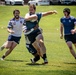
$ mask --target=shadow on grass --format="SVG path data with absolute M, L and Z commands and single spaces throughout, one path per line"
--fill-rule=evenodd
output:
M 27 62 L 29 61 L 21 60 L 5 60 L 7 61 L 18 62 Z
M 76 63 L 70 62 L 64 62 L 64 64 L 69 64 L 76 65 Z
M 60 65 L 59 65 L 52 65 L 50 66 L 61 67 Z
M 44 65 L 45 64 L 34 63 L 35 64 L 31 63 L 28 63 L 25 65 L 34 66 Z

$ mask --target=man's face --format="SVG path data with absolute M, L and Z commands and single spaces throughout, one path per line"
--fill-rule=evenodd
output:
M 15 19 L 19 19 L 19 15 L 21 14 L 17 11 L 15 11 L 14 16 Z
M 33 6 L 29 6 L 29 10 L 30 14 L 35 14 L 35 10 L 34 10 Z
M 67 12 L 63 12 L 65 17 L 69 16 Z

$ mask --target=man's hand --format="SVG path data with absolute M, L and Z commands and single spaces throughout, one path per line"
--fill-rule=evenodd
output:
M 12 34 L 14 34 L 14 31 L 12 30 L 9 32 Z
M 71 32 L 72 34 L 76 33 L 76 30 L 74 29 L 72 29 Z
M 53 13 L 57 14 L 58 13 L 55 9 L 53 12 Z

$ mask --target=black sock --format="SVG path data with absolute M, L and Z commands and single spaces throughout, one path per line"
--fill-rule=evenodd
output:
M 34 61 L 37 62 L 40 58 L 40 56 L 38 54 L 36 57 L 35 55 Z
M 46 54 L 43 54 L 43 57 L 42 57 L 44 61 L 47 57 Z
M 3 55 L 2 57 L 4 60 L 5 56 L 5 55 Z

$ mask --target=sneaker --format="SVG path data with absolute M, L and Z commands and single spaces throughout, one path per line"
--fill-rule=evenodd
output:
M 33 64 L 35 64 L 35 62 L 33 58 L 30 59 Z
M 45 62 L 41 64 L 43 64 L 44 65 L 49 63 L 47 62 Z
M 46 59 L 45 59 L 43 64 L 42 62 L 43 65 L 48 64 L 48 60 Z
M 0 60 L 4 61 L 3 57 L 2 59 L 1 57 Z
M 1 46 L 0 49 L 1 52 L 4 48 L 4 46 Z

